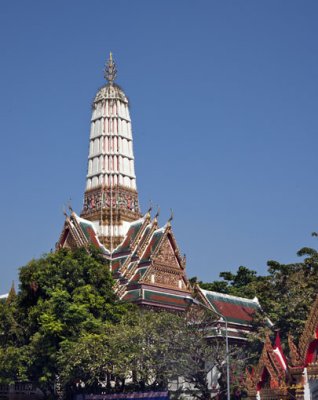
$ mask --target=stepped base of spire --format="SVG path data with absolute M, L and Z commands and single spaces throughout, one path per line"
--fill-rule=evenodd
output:
M 100 187 L 86 191 L 83 210 L 80 217 L 90 220 L 94 225 L 100 241 L 105 247 L 111 251 L 121 243 L 125 236 L 130 223 L 138 220 L 141 216 L 139 209 L 138 199 L 138 195 L 137 191 L 125 187 L 119 186 L 113 188 L 105 187 Z

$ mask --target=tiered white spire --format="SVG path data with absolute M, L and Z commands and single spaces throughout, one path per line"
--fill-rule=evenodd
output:
M 130 117 L 128 99 L 123 91 L 114 81 L 117 74 L 117 70 L 111 54 L 106 64 L 104 77 L 108 80 L 106 85 L 99 89 L 94 99 L 91 123 L 87 178 L 83 209 L 81 216 L 86 219 L 92 221 L 99 235 L 100 241 L 108 247 L 111 251 L 124 237 L 131 222 L 137 220 L 140 216 L 134 163 L 131 122 Z
M 109 83 L 99 90 L 94 100 L 90 134 L 90 145 L 88 161 L 88 169 L 86 190 L 90 190 L 102 185 L 109 186 L 121 185 L 131 189 L 136 190 L 136 180 L 134 166 L 134 161 L 132 139 L 132 130 L 127 97 L 118 85 L 114 84 L 114 80 L 116 76 L 116 68 L 111 53 L 110 58 L 106 66 L 105 75 Z

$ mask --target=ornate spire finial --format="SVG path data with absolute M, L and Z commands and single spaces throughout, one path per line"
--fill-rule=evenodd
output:
M 117 71 L 115 62 L 113 61 L 112 52 L 110 52 L 109 59 L 106 64 L 105 66 L 104 75 L 105 79 L 112 85 L 117 75 Z

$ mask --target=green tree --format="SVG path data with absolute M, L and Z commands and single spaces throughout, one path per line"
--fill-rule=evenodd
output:
M 262 314 L 256 314 L 255 325 L 260 327 L 265 314 L 274 324 L 275 328 L 280 330 L 283 342 L 286 342 L 288 332 L 292 333 L 296 340 L 298 339 L 303 330 L 304 325 L 313 302 L 317 294 L 318 286 L 318 253 L 315 249 L 304 247 L 297 252 L 298 257 L 303 257 L 303 260 L 297 263 L 283 264 L 273 260 L 268 261 L 268 275 L 264 276 L 259 276 L 256 272 L 245 267 L 239 267 L 236 273 L 228 272 L 223 272 L 219 275 L 224 280 L 207 283 L 200 282 L 201 287 L 208 290 L 214 290 L 238 296 L 252 298 L 257 295 L 263 310 Z M 316 232 L 312 236 L 317 236 Z M 259 330 L 263 333 L 263 328 Z M 262 338 L 263 334 L 258 337 Z
M 100 387 L 100 382 L 107 382 L 107 388 L 110 389 L 110 372 L 112 368 L 107 334 L 84 333 L 75 341 L 64 341 L 57 355 L 57 359 L 60 373 L 59 380 L 61 386 L 66 396 L 71 397 L 72 393 L 80 391 L 83 384 L 85 390 L 98 391 Z
M 0 321 L 1 343 L 1 350 L 0 361 L 10 359 L 13 344 L 20 357 L 16 357 L 17 363 L 17 372 L 12 375 L 12 379 L 18 379 L 22 374 L 30 380 L 38 383 L 48 396 L 53 394 L 57 377 L 61 374 L 57 360 L 58 353 L 70 343 L 75 342 L 86 335 L 99 335 L 103 333 L 105 325 L 117 323 L 130 307 L 118 301 L 112 289 L 113 283 L 108 264 L 96 250 L 79 249 L 73 252 L 64 248 L 54 253 L 48 254 L 37 260 L 33 260 L 20 270 L 20 290 L 14 301 L 14 311 L 9 310 L 12 304 L 4 306 L 5 311 Z M 0 368 L 0 381 L 7 381 L 9 374 Z M 27 355 L 28 359 L 26 366 L 23 355 Z
M 172 383 L 181 377 L 183 382 L 188 384 L 182 387 L 183 392 L 188 390 L 191 395 L 202 400 L 211 399 L 211 390 L 207 376 L 212 370 L 225 373 L 225 338 L 219 338 L 212 342 L 207 339 L 216 322 L 211 315 L 193 310 L 186 315 L 182 315 L 144 310 L 137 310 L 124 316 L 118 324 L 105 326 L 104 335 L 85 335 L 75 342 L 63 344 L 59 352 L 58 359 L 61 371 L 61 382 L 63 386 L 68 388 L 68 393 L 73 392 L 80 383 L 84 385 L 86 390 L 99 391 L 101 382 L 106 382 L 106 389 L 118 391 L 159 390 L 167 390 Z M 225 386 L 225 379 L 221 383 Z

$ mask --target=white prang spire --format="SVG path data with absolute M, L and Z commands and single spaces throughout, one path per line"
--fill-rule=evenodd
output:
M 134 161 L 132 139 L 132 130 L 127 98 L 122 90 L 113 82 L 116 76 L 116 68 L 111 55 L 105 70 L 105 75 L 109 83 L 98 91 L 94 101 L 91 123 L 89 156 L 88 159 L 87 190 L 91 189 L 103 184 L 106 185 L 122 185 L 136 190 L 136 180 L 134 166 Z
M 105 66 L 104 75 L 108 83 L 97 92 L 94 101 L 91 122 L 89 154 L 88 159 L 88 168 L 82 216 L 93 221 L 97 225 L 106 225 L 99 230 L 102 236 L 108 236 L 111 230 L 111 235 L 121 237 L 125 234 L 124 221 L 130 222 L 140 217 L 134 163 L 131 122 L 130 117 L 128 99 L 123 91 L 114 81 L 117 74 L 117 69 L 111 53 L 109 59 Z M 107 219 L 107 209 L 111 209 L 110 221 Z

